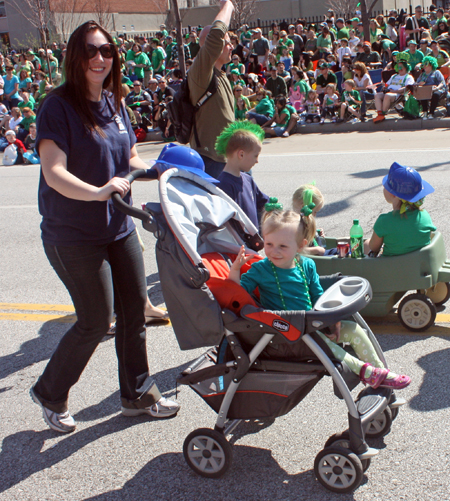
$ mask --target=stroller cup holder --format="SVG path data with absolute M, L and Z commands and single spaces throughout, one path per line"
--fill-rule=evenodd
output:
M 352 314 L 357 312 L 363 308 L 370 300 L 372 295 L 370 284 L 366 279 L 359 277 L 345 277 L 334 284 L 324 292 L 324 293 L 317 301 L 314 306 L 314 310 L 320 312 L 331 312 L 336 313 L 338 309 L 340 313 L 344 309 L 346 314 Z

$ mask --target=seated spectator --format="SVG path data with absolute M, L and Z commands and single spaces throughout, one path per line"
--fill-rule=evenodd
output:
M 351 59 L 348 57 L 344 57 L 343 62 L 342 60 L 342 65 L 341 69 L 343 80 L 344 81 L 353 77 L 353 65 Z
M 348 43 L 348 39 L 343 37 L 340 41 L 340 45 L 338 49 L 337 48 L 337 53 L 339 65 L 339 67 L 342 67 L 342 62 L 345 56 L 347 56 L 351 57 L 352 55 L 351 49 L 349 48 Z
M 417 42 L 414 40 L 408 40 L 408 48 L 405 52 L 409 54 L 409 58 L 408 62 L 411 67 L 411 72 L 414 78 L 418 76 L 421 68 L 421 64 L 424 57 L 423 53 L 419 50 L 417 50 Z
M 436 29 L 432 31 L 433 40 L 443 35 L 448 35 L 449 31 L 446 20 L 442 20 L 437 23 L 436 24 Z
M 235 120 L 245 120 L 247 112 L 251 109 L 250 101 L 247 97 L 243 95 L 243 89 L 241 85 L 236 85 L 233 89 L 234 98 L 235 102 L 234 106 L 235 114 Z
M 37 130 L 35 121 L 34 123 L 30 123 L 29 129 L 29 133 L 25 139 L 24 144 L 27 150 L 34 150 L 36 143 L 36 136 Z
M 29 91 L 31 87 L 32 81 L 27 70 L 25 69 L 24 69 L 20 71 L 19 76 L 19 90 L 25 90 Z
M 416 82 L 418 86 L 430 85 L 433 86 L 433 90 L 431 100 L 420 100 L 424 113 L 424 118 L 433 119 L 434 117 L 434 113 L 441 97 L 447 92 L 447 88 L 444 77 L 438 69 L 437 59 L 431 56 L 426 56 L 422 62 L 423 71 L 419 76 Z
M 285 81 L 287 85 L 291 78 L 291 76 L 288 70 L 287 72 L 285 68 L 284 62 L 280 61 L 277 65 L 277 75 L 281 76 Z
M 273 102 L 268 93 L 265 89 L 259 89 L 256 94 L 256 98 L 259 103 L 247 113 L 247 118 L 251 121 L 261 126 L 265 125 L 269 120 L 272 120 L 275 111 Z
M 439 68 L 443 66 L 448 66 L 449 60 L 450 62 L 449 54 L 445 51 L 440 48 L 440 45 L 438 41 L 434 40 L 430 42 L 430 46 L 431 52 L 429 55 L 434 57 L 437 61 L 438 67 Z
M 263 75 L 263 65 L 258 62 L 258 58 L 257 54 L 251 54 L 249 57 L 248 74 L 253 73 L 257 75 Z M 269 55 L 269 65 L 270 63 L 270 53 Z
M 362 100 L 361 99 L 359 93 L 355 88 L 356 86 L 355 82 L 351 79 L 344 81 L 344 90 L 342 94 L 340 110 L 340 117 L 337 121 L 338 123 L 344 121 L 346 112 L 348 112 L 355 117 L 355 120 L 361 119 L 363 121 L 365 120 L 359 112 Z
M 175 93 L 167 84 L 167 80 L 165 78 L 161 78 L 158 82 L 158 91 L 157 89 L 158 100 L 161 102 L 165 100 L 167 96 L 169 96 L 173 97 Z
M 235 69 L 238 70 L 239 74 L 244 74 L 245 72 L 245 68 L 244 64 L 242 64 L 238 55 L 232 55 L 231 62 L 227 65 L 226 69 L 226 73 L 229 75 L 231 71 Z
M 3 165 L 12 165 L 23 164 L 23 155 L 26 151 L 25 147 L 20 140 L 16 139 L 16 133 L 12 130 L 8 130 L 5 135 L 7 143 L 3 149 L 5 152 L 3 158 Z
M 425 55 L 423 56 L 431 55 L 432 53 L 432 51 L 430 47 L 429 46 L 429 41 L 426 39 L 421 39 L 419 43 L 419 45 L 420 51 Z
M 243 87 L 245 86 L 245 82 L 242 78 L 243 76 L 239 71 L 238 69 L 232 69 L 229 76 L 231 87 L 233 88 L 237 85 Z
M 273 68 L 277 68 L 278 60 L 276 56 L 273 52 L 270 52 L 268 56 L 267 70 L 266 73 L 267 77 L 270 76 L 270 72 L 272 69 Z
M 365 41 L 363 45 L 359 47 L 359 51 L 355 58 L 354 62 L 360 61 L 364 63 L 368 68 L 377 67 L 381 65 L 381 58 L 380 54 L 376 51 L 372 49 L 370 42 Z
M 167 104 L 173 100 L 173 98 L 171 95 L 167 95 L 163 101 L 159 103 L 155 116 L 155 120 L 158 126 L 161 131 L 163 139 L 168 140 L 174 140 L 174 129 L 169 117 L 167 108 Z
M 291 54 L 289 49 L 285 47 L 283 47 L 281 56 L 278 64 L 282 63 L 284 66 L 284 71 L 289 72 L 293 64 L 293 57 L 289 54 Z M 279 74 L 281 74 L 280 72 L 279 70 Z
M 18 107 L 23 111 L 24 108 L 27 107 L 31 108 L 33 111 L 36 103 L 34 97 L 28 92 L 24 90 L 19 90 L 19 95 L 23 101 L 19 102 Z
M 150 79 L 148 84 L 148 88 L 146 90 L 153 100 L 155 95 L 158 91 L 158 81 L 155 79 Z
M 384 67 L 392 60 L 392 52 L 396 50 L 397 48 L 397 44 L 389 39 L 386 35 L 380 35 L 379 40 L 381 48 L 382 64 L 383 68 Z
M 36 141 L 36 137 L 37 131 L 35 123 L 31 123 L 30 126 L 28 135 L 25 139 L 24 144 L 27 151 L 23 153 L 23 160 L 25 164 L 40 164 L 40 159 L 35 149 Z
M 170 75 L 171 78 L 168 86 L 176 93 L 179 89 L 183 80 L 182 73 L 180 69 L 178 68 L 173 68 L 175 69 L 171 70 Z
M 23 115 L 23 119 L 20 123 L 18 128 L 16 128 L 16 135 L 18 140 L 23 141 L 29 133 L 29 128 L 31 123 L 36 123 L 36 116 L 33 110 L 28 107 L 22 109 Z
M 320 73 L 316 80 L 316 90 L 319 97 L 320 102 L 322 102 L 325 91 L 326 86 L 330 83 L 337 84 L 337 78 L 335 74 L 331 71 L 328 63 L 324 62 L 317 66 Z
M 239 40 L 236 34 L 231 33 L 230 36 L 230 40 L 233 47 L 232 55 L 238 55 L 240 59 L 240 61 L 245 61 L 247 57 L 248 51 L 248 49 L 245 49 L 243 45 L 239 43 Z M 191 52 L 191 57 L 193 57 L 192 54 Z
M 348 47 L 350 48 L 351 52 L 351 56 L 352 58 L 356 56 L 357 54 L 357 46 L 359 42 L 360 44 L 360 38 L 357 37 L 354 29 L 350 29 L 349 32 Z M 361 46 L 362 48 L 362 43 Z
M 287 137 L 290 135 L 285 131 L 289 123 L 291 114 L 287 106 L 287 100 L 285 96 L 278 96 L 275 101 L 275 112 L 273 118 L 274 126 L 268 125 L 263 127 L 265 132 L 268 136 L 275 137 Z
M 404 94 L 407 86 L 414 84 L 414 78 L 409 73 L 410 67 L 408 63 L 409 54 L 399 53 L 397 56 L 397 64 L 395 69 L 399 72 L 391 77 L 387 83 L 383 91 L 375 94 L 375 103 L 377 112 L 377 116 L 373 119 L 373 123 L 377 123 L 383 121 L 390 107 L 399 96 Z
M 256 101 L 256 94 L 259 89 L 263 87 L 259 81 L 258 75 L 257 75 L 253 73 L 249 73 L 247 76 L 247 84 L 243 89 L 243 95 L 247 97 L 250 101 Z
M 280 76 L 279 76 L 277 72 L 277 67 L 271 68 L 270 72 L 270 76 L 267 80 L 266 85 L 266 89 L 270 91 L 273 96 L 284 95 L 282 96 L 287 96 L 287 88 L 285 80 Z
M 383 35 L 384 34 L 380 27 L 379 23 L 378 23 L 377 19 L 371 19 L 369 25 L 369 39 L 371 46 L 372 50 L 377 51 L 379 54 L 381 51 L 381 47 L 378 40 L 379 35 Z
M 151 115 L 152 111 L 152 99 L 149 93 L 142 89 L 142 85 L 140 81 L 136 80 L 133 84 L 133 90 L 126 96 L 125 101 L 126 105 L 132 109 L 135 116 L 138 124 L 141 125 L 142 123 L 142 115 Z
M 304 53 L 312 53 L 312 58 L 316 59 L 319 57 L 318 55 L 317 40 L 315 31 L 310 27 L 311 28 L 307 31 L 306 36 L 307 40 L 306 40 L 304 49 Z
M 366 116 L 367 100 L 374 100 L 375 94 L 373 87 L 373 83 L 369 74 L 367 68 L 364 64 L 365 63 L 357 62 L 354 65 L 354 77 L 353 79 L 356 85 L 355 89 L 359 92 L 362 103 L 361 108 L 361 115 L 363 118 Z
M 320 101 L 316 90 L 311 89 L 308 93 L 307 98 L 305 102 L 305 107 L 307 114 L 305 120 L 306 123 L 316 123 L 320 122 Z
M 335 112 L 339 102 L 339 97 L 336 91 L 336 85 L 331 83 L 326 86 L 326 90 L 323 101 L 322 106 L 322 110 L 320 123 L 324 123 L 327 116 L 330 117 L 333 122 L 337 120 L 336 119 Z
M 303 103 L 305 102 L 307 95 L 311 88 L 309 82 L 306 78 L 305 74 L 302 70 L 298 70 L 293 73 L 293 81 L 290 90 L 289 98 L 291 103 L 297 111 L 303 111 Z

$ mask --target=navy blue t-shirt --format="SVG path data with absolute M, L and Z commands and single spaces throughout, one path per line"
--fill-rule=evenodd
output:
M 246 173 L 241 173 L 239 178 L 227 172 L 222 172 L 218 178 L 219 182 L 218 187 L 222 190 L 239 205 L 253 223 L 258 229 L 260 225 L 258 215 L 264 208 L 265 204 L 269 202 L 269 197 L 260 191 L 253 178 L 253 177 Z
M 101 101 L 91 103 L 96 121 L 105 133 L 106 138 L 95 132 L 90 133 L 69 102 L 60 96 L 52 94 L 47 97 L 40 109 L 37 119 L 37 150 L 42 139 L 53 140 L 67 156 L 67 170 L 81 180 L 94 186 L 101 187 L 114 177 L 124 177 L 130 170 L 130 151 L 136 141 L 127 113 L 122 105 L 119 114 L 115 112 L 113 96 L 104 91 Z M 105 244 L 127 236 L 135 227 L 131 218 L 114 208 L 112 201 L 83 201 L 67 198 L 47 185 L 41 169 L 39 189 L 39 211 L 43 218 L 41 224 L 42 238 L 45 243 L 52 245 L 72 245 Z M 125 202 L 130 203 L 131 197 L 129 192 L 124 198 Z

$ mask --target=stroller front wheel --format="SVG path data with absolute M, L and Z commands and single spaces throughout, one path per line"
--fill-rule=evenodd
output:
M 390 407 L 386 407 L 382 413 L 380 414 L 368 424 L 368 427 L 365 433 L 366 438 L 371 438 L 373 439 L 380 438 L 388 434 L 391 430 L 392 423 L 393 419 L 393 415 L 392 411 Z
M 208 478 L 220 478 L 227 472 L 231 465 L 233 453 L 231 444 L 226 439 L 223 434 L 214 430 L 206 428 L 201 428 L 190 433 L 184 441 L 183 452 L 186 462 L 193 471 L 202 476 Z
M 317 479 L 325 488 L 333 492 L 340 493 L 346 493 L 351 492 L 358 488 L 363 478 L 363 468 L 360 460 L 357 455 L 344 448 L 336 446 L 331 446 L 324 449 L 315 457 L 314 470 Z
M 336 446 L 341 447 L 350 451 L 350 436 L 349 431 L 345 431 L 341 433 L 337 433 L 331 436 L 326 442 L 324 447 L 327 448 L 327 447 Z M 366 459 L 360 459 L 363 468 L 363 472 L 367 471 L 371 463 L 371 457 Z

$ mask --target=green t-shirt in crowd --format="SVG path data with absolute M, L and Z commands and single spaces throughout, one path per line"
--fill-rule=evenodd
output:
M 35 104 L 35 100 L 34 98 L 30 93 L 28 102 L 25 103 L 24 101 L 19 102 L 18 105 L 19 108 L 22 109 L 26 107 L 28 107 L 33 110 L 34 110 Z
M 31 123 L 35 123 L 36 121 L 36 116 L 33 115 L 27 118 L 23 118 L 23 119 L 20 124 L 20 126 L 24 128 L 25 130 L 29 131 L 29 127 Z
M 274 113 L 274 104 L 272 100 L 267 96 L 266 96 L 256 105 L 255 110 L 256 113 L 264 115 L 271 117 L 273 117 Z
M 235 116 L 236 120 L 243 120 L 247 117 L 245 117 L 246 113 L 251 107 L 250 102 L 246 96 L 242 96 L 242 100 L 244 101 L 244 105 L 243 109 L 239 109 L 238 105 L 237 104 L 237 100 L 235 97 Z
M 345 27 L 343 27 L 338 31 L 337 36 L 338 40 L 342 39 L 343 38 L 349 39 L 350 38 L 349 29 Z
M 277 123 L 277 126 L 281 127 L 285 127 L 288 125 L 290 118 L 290 114 L 291 116 L 289 109 L 286 107 L 279 111 L 278 114 L 280 118 L 284 113 L 286 115 L 284 120 L 280 123 Z
M 430 216 L 426 210 L 421 210 L 408 211 L 401 216 L 399 209 L 388 213 L 380 215 L 374 225 L 374 231 L 377 236 L 383 239 L 384 245 L 383 256 L 389 256 L 400 255 L 415 251 L 429 244 L 431 240 L 430 232 L 436 230 Z
M 164 53 L 163 51 L 159 46 L 152 51 L 151 60 L 154 72 L 159 74 L 163 73 L 165 68 L 164 61 Z M 161 63 L 162 61 L 162 65 L 159 67 Z
M 361 103 L 356 103 L 353 99 L 357 101 L 361 101 L 360 92 L 354 89 L 355 90 L 349 91 L 343 91 L 341 101 L 343 102 L 347 101 L 349 106 L 353 106 L 352 107 L 357 109 L 360 107 Z
M 424 57 L 423 53 L 419 50 L 416 50 L 414 54 L 411 53 L 408 48 L 408 50 L 404 51 L 410 55 L 409 61 L 408 61 L 412 69 L 419 63 L 421 63 Z

